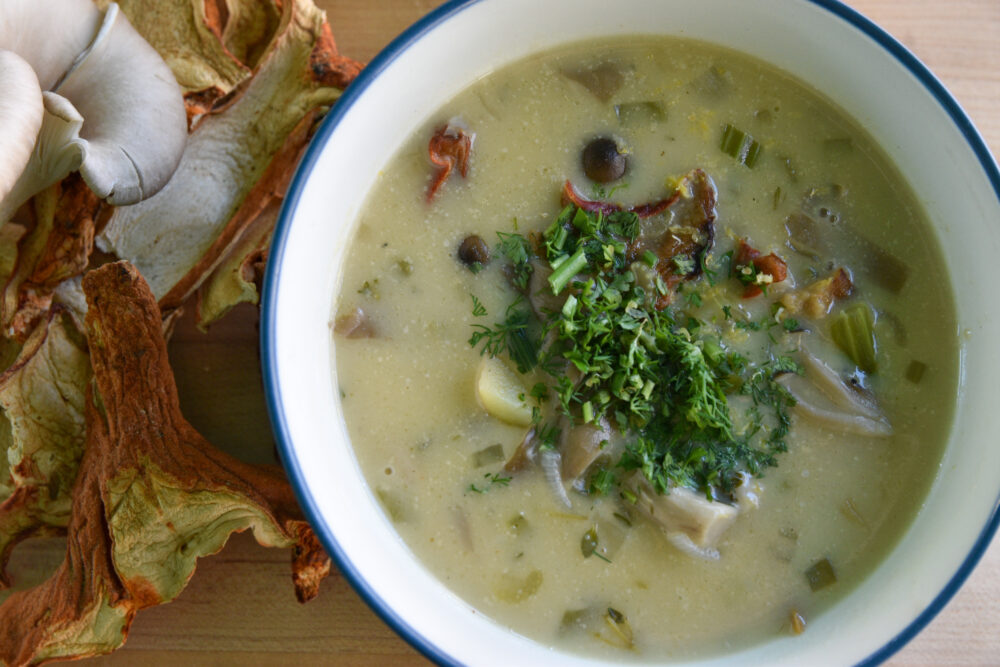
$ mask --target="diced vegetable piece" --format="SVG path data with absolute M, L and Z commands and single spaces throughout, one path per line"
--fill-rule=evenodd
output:
M 815 563 L 805 571 L 805 575 L 812 591 L 814 592 L 836 583 L 837 579 L 832 565 L 827 558 L 823 558 Z
M 592 609 L 584 608 L 583 609 L 567 610 L 564 614 L 560 623 L 560 633 L 564 634 L 573 630 L 586 630 L 586 629 L 594 614 Z
M 517 536 L 524 535 L 530 530 L 530 524 L 525 516 L 523 512 L 516 515 L 508 521 L 509 532 Z
M 398 494 L 390 490 L 382 488 L 376 488 L 376 495 L 389 518 L 395 523 L 403 522 L 407 520 L 407 510 L 406 506 Z
M 600 101 L 607 102 L 623 85 L 625 77 L 621 64 L 614 62 L 605 62 L 592 66 L 584 66 L 563 69 L 562 74 L 568 78 L 582 85 Z
M 490 415 L 511 424 L 525 426 L 531 423 L 531 408 L 525 403 L 526 390 L 516 375 L 499 358 L 483 357 L 476 377 L 476 393 L 481 404 Z
M 502 575 L 500 581 L 494 590 L 496 597 L 505 603 L 518 603 L 527 599 L 536 593 L 543 583 L 543 573 L 538 570 L 533 570 L 523 577 L 510 573 Z
M 664 104 L 659 101 L 643 101 L 615 105 L 615 113 L 621 124 L 627 126 L 650 125 L 666 121 L 667 113 Z
M 749 168 L 753 167 L 759 158 L 762 147 L 753 137 L 732 125 L 728 124 L 724 127 L 720 145 L 721 150 Z
M 695 79 L 691 82 L 691 89 L 706 99 L 713 100 L 719 100 L 726 96 L 730 91 L 732 87 L 732 77 L 730 73 L 716 65 L 712 65 L 700 76 Z
M 563 262 L 558 267 L 548 278 L 553 294 L 557 295 L 560 294 L 574 276 L 581 271 L 588 265 L 588 261 L 584 251 L 584 247 L 580 246 L 576 251 Z
M 599 542 L 596 527 L 594 527 L 585 532 L 581 540 L 581 552 L 584 558 L 588 558 L 596 552 Z
M 835 318 L 831 325 L 831 336 L 837 345 L 859 368 L 867 373 L 874 373 L 877 368 L 876 350 L 877 346 L 874 328 L 874 315 L 867 303 L 859 303 L 844 310 Z
M 624 542 L 628 535 L 626 525 L 621 519 L 613 517 L 607 518 L 602 518 L 597 521 L 594 528 L 596 532 L 598 540 L 595 555 L 604 559 L 609 560 L 613 558 Z
M 495 463 L 504 461 L 505 457 L 502 444 L 495 444 L 478 451 L 473 454 L 473 463 L 474 467 L 479 468 Z
M 927 369 L 927 365 L 920 361 L 916 360 L 911 360 L 905 373 L 906 379 L 915 384 L 919 384 Z
M 800 212 L 794 212 L 786 217 L 785 226 L 788 237 L 786 244 L 796 252 L 812 259 L 817 259 L 825 252 L 826 246 L 817 227 L 817 223 L 809 216 Z

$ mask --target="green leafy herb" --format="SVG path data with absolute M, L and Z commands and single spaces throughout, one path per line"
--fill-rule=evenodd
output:
M 519 233 L 506 233 L 497 231 L 497 235 L 500 241 L 498 251 L 511 262 L 512 270 L 512 282 L 518 287 L 522 289 L 526 288 L 532 272 L 529 261 L 531 254 L 531 248 L 527 239 Z
M 474 483 L 470 483 L 466 490 L 474 493 L 483 494 L 487 492 L 495 486 L 508 486 L 512 478 L 508 476 L 503 476 L 499 473 L 487 473 L 483 476 L 487 483 L 482 486 L 478 486 Z
M 488 314 L 486 309 L 483 305 L 475 295 L 470 295 L 472 299 L 473 303 L 473 308 L 472 313 L 474 317 L 482 317 Z
M 536 337 L 529 312 L 517 301 L 508 308 L 504 321 L 491 328 L 476 324 L 470 344 L 483 344 L 483 354 L 508 353 L 523 373 L 536 366 L 551 377 L 534 385 L 528 393 L 538 403 L 533 409 L 533 427 L 541 450 L 557 446 L 560 424 L 565 417 L 576 423 L 610 423 L 625 435 L 624 453 L 597 468 L 587 481 L 590 493 L 628 492 L 619 487 L 619 471 L 639 470 L 661 493 L 676 485 L 697 489 L 712 497 L 717 491 L 730 492 L 746 472 L 756 475 L 776 463 L 776 454 L 783 452 L 790 421 L 787 410 L 795 402 L 773 378 L 783 372 L 798 372 L 797 366 L 785 356 L 752 361 L 724 347 L 713 324 L 701 322 L 676 308 L 657 304 L 661 291 L 639 285 L 630 265 L 637 258 L 627 250 L 639 233 L 637 216 L 589 212 L 567 205 L 543 233 L 536 246 L 550 269 L 549 288 L 563 299 L 558 310 L 547 315 Z M 752 397 L 752 408 L 734 423 L 727 396 L 738 393 Z M 502 237 L 512 262 L 526 261 L 529 245 L 509 235 Z M 685 257 L 672 260 L 677 273 L 695 274 L 695 260 Z M 687 305 L 696 308 L 703 303 L 696 287 L 682 290 Z M 735 321 L 734 326 L 758 331 L 763 325 L 752 321 Z M 541 408 L 551 400 L 558 407 L 555 419 Z M 722 308 L 727 320 L 735 316 L 728 305 Z
M 491 328 L 485 325 L 477 324 L 473 325 L 474 331 L 468 343 L 475 348 L 480 342 L 484 343 L 481 353 L 488 354 L 492 357 L 498 356 L 506 352 L 515 363 L 519 372 L 526 373 L 536 366 L 538 359 L 539 342 L 531 336 L 528 326 L 531 315 L 528 310 L 520 307 L 522 300 L 519 296 L 507 309 L 504 321 L 496 324 Z

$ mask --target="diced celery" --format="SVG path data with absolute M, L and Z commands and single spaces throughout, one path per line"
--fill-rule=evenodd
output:
M 473 465 L 477 468 L 483 467 L 495 463 L 505 461 L 504 451 L 501 444 L 496 444 L 480 450 L 473 454 Z
M 749 168 L 753 168 L 760 156 L 762 147 L 753 137 L 732 125 L 728 124 L 724 127 L 720 146 L 721 150 Z
M 863 371 L 867 373 L 875 372 L 877 368 L 876 352 L 877 346 L 874 328 L 874 315 L 869 305 L 865 303 L 859 303 L 848 308 L 837 315 L 831 325 L 831 336 L 839 348 Z
M 828 559 L 824 558 L 815 563 L 805 571 L 805 575 L 812 591 L 815 592 L 835 583 L 837 580 L 834 570 Z

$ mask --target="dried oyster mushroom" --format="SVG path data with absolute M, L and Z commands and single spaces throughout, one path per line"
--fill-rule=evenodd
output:
M 215 98 L 226 94 L 251 75 L 251 70 L 226 48 L 221 39 L 220 17 L 216 3 L 196 0 L 117 0 L 122 10 L 136 29 L 153 47 L 166 62 L 187 97 L 193 94 L 201 94 Z M 111 0 L 98 0 L 97 5 L 102 8 L 110 4 Z M 239 4 L 265 4 L 256 2 Z
M 0 588 L 9 584 L 3 573 L 9 554 L 16 543 L 30 536 L 61 533 L 69 520 L 71 492 L 84 447 L 84 397 L 92 374 L 83 336 L 68 313 L 58 309 L 41 322 L 25 343 L 16 360 L 0 376 L 0 419 L 6 442 L 5 470 L 0 468 L 0 552 Z
M 210 446 L 182 416 L 155 299 L 137 270 L 126 262 L 116 262 L 87 273 L 82 284 L 88 300 L 87 331 L 96 390 L 86 403 L 87 444 L 73 495 L 66 560 L 51 578 L 36 588 L 14 594 L 0 606 L 0 658 L 8 664 L 26 664 L 58 657 L 79 657 L 112 651 L 123 643 L 134 614 L 141 609 L 176 598 L 194 572 L 197 558 L 219 551 L 233 532 L 252 529 L 259 544 L 293 548 L 293 579 L 300 602 L 311 598 L 331 566 L 312 530 L 302 518 L 291 489 L 279 467 L 247 465 Z
M 201 262 L 210 262 L 216 268 L 198 291 L 197 312 L 198 327 L 205 329 L 236 305 L 243 302 L 258 303 L 263 273 L 271 238 L 281 205 L 297 165 L 308 144 L 312 131 L 322 116 L 314 110 L 304 118 L 289 135 L 263 175 L 246 197 L 238 210 Z M 161 307 L 169 309 L 178 305 L 175 300 L 189 291 L 188 280 L 184 280 L 161 300 Z M 201 275 L 202 271 L 190 271 L 186 279 Z
M 34 198 L 34 225 L 15 248 L 17 265 L 6 279 L 0 303 L 0 321 L 6 334 L 20 340 L 25 338 L 49 309 L 53 293 L 60 283 L 69 278 L 82 274 L 86 268 L 92 250 L 97 218 L 103 204 L 77 173 L 47 189 Z
M 158 298 L 164 298 L 182 281 L 185 287 L 173 292 L 163 304 L 165 311 L 184 300 L 202 283 L 219 259 L 206 256 L 292 131 L 310 110 L 327 107 L 339 97 L 344 79 L 360 67 L 336 55 L 323 14 L 308 0 L 289 0 L 283 3 L 280 26 L 252 77 L 227 104 L 202 118 L 191 134 L 179 166 L 170 182 L 159 194 L 138 205 L 118 208 L 97 240 L 99 248 L 135 263 Z

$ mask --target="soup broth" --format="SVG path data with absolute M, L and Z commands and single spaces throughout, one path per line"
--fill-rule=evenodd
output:
M 957 379 L 956 323 L 949 284 L 932 232 L 910 190 L 876 145 L 835 103 L 758 60 L 691 40 L 635 38 L 567 46 L 490 73 L 428 118 L 379 176 L 358 220 L 335 309 L 336 378 L 357 460 L 390 521 L 409 547 L 451 589 L 490 618 L 546 645 L 616 660 L 678 659 L 722 652 L 809 629 L 809 622 L 871 572 L 893 547 L 914 517 L 936 473 L 952 413 Z M 655 481 L 618 463 L 643 419 L 619 405 L 607 408 L 594 462 L 568 475 L 569 454 L 560 437 L 599 411 L 610 390 L 560 411 L 553 396 L 564 381 L 581 394 L 587 384 L 561 357 L 521 375 L 515 341 L 502 333 L 512 313 L 522 313 L 536 355 L 556 345 L 543 328 L 573 301 L 584 301 L 588 273 L 612 279 L 594 268 L 577 267 L 556 296 L 551 281 L 517 283 L 519 266 L 542 275 L 569 256 L 582 227 L 611 220 L 638 225 L 638 236 L 617 235 L 626 291 L 643 282 L 668 335 L 683 350 L 694 348 L 711 386 L 719 388 L 727 402 L 734 440 L 753 443 L 762 456 L 740 459 L 709 480 L 708 451 L 697 450 Z M 722 522 L 703 528 L 657 514 L 663 501 L 702 503 Z M 604 166 L 625 174 L 598 185 L 580 154 L 597 137 L 611 140 Z M 670 414 L 656 400 L 663 386 L 649 382 L 648 397 L 657 412 L 647 419 L 676 425 L 687 403 Z M 445 169 L 428 158 L 437 149 L 455 168 L 433 188 Z M 483 347 L 498 339 L 516 347 L 493 358 Z M 502 254 L 518 245 L 533 257 L 526 265 Z M 463 138 L 470 138 L 471 152 L 463 178 L 460 155 Z M 533 386 L 548 385 L 549 401 L 535 400 Z M 578 219 L 577 204 L 596 211 Z

